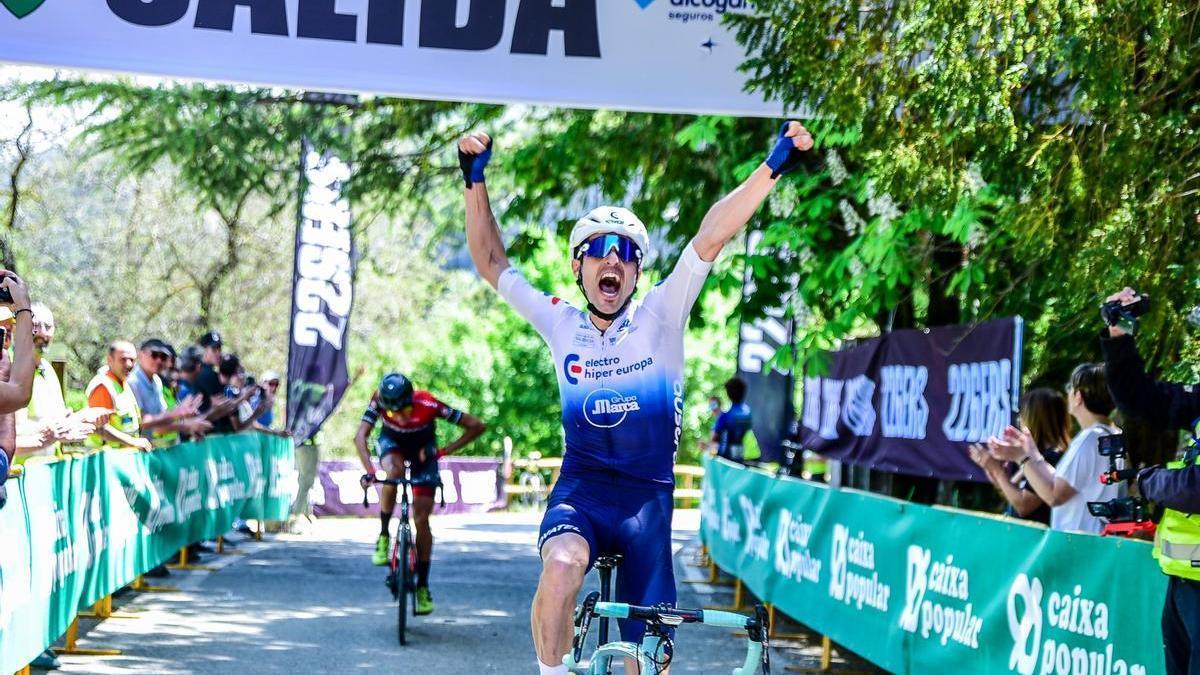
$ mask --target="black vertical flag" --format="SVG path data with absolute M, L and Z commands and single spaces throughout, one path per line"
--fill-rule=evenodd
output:
M 330 151 L 319 151 L 306 139 L 303 146 L 301 169 L 301 203 L 296 238 L 288 376 L 287 428 L 298 445 L 313 436 L 338 405 L 349 384 L 346 345 L 349 319 L 353 302 L 353 285 L 356 257 L 351 228 L 351 209 L 343 189 L 351 174 L 349 165 Z

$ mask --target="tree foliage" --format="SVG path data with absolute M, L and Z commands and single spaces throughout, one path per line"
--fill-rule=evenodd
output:
M 965 321 L 1018 313 L 1030 319 L 1033 374 L 1062 374 L 1072 363 L 1095 355 L 1096 307 L 1104 294 L 1130 284 L 1153 294 L 1160 309 L 1148 318 L 1142 344 L 1152 364 L 1183 374 L 1197 364 L 1186 359 L 1184 313 L 1199 300 L 1200 258 L 1194 255 L 1200 209 L 1200 7 L 1193 3 L 987 0 L 968 4 L 936 0 L 867 4 L 800 0 L 763 0 L 754 14 L 730 16 L 750 54 L 751 86 L 794 107 L 810 110 L 825 125 L 856 131 L 846 156 L 908 212 L 922 212 L 930 232 L 957 246 L 952 283 L 945 287 Z M 880 247 L 875 221 L 867 224 L 872 237 Z

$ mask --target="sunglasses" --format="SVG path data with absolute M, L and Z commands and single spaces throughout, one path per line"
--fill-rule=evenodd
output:
M 640 261 L 643 253 L 633 241 L 623 236 L 615 234 L 607 234 L 582 244 L 579 248 L 576 255 L 578 259 L 589 257 L 602 259 L 615 252 L 620 260 L 624 262 Z

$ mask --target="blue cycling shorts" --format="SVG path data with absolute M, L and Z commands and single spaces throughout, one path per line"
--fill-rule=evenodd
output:
M 616 573 L 615 601 L 638 605 L 674 604 L 677 600 L 671 550 L 671 527 L 673 496 L 671 491 L 618 484 L 606 479 L 571 477 L 564 475 L 559 478 L 552 492 L 540 527 L 538 545 L 539 551 L 550 538 L 571 532 L 584 538 L 589 548 L 589 571 L 600 554 L 622 554 L 623 559 Z M 622 640 L 639 643 L 645 631 L 644 621 L 619 620 Z

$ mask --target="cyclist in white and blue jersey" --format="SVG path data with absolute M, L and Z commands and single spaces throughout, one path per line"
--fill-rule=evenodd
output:
M 814 141 L 799 122 L 785 122 L 766 161 L 745 182 L 711 208 L 671 273 L 639 302 L 632 301 L 651 244 L 645 226 L 632 212 L 620 207 L 598 207 L 579 220 L 570 236 L 571 264 L 586 304 L 586 311 L 533 288 L 509 262 L 484 181 L 484 170 L 492 155 L 492 140 L 483 132 L 466 136 L 459 141 L 459 155 L 466 185 L 467 240 L 477 271 L 546 339 L 554 359 L 559 385 L 566 445 L 561 474 L 548 503 L 538 541 L 543 567 L 532 609 L 533 638 L 542 673 L 566 674 L 561 658 L 571 647 L 573 609 L 587 570 L 601 553 L 623 554 L 615 599 L 640 606 L 676 602 L 670 545 L 674 456 L 679 443 L 684 399 L 683 335 L 688 315 L 719 252 L 744 227 L 782 174 L 798 165 Z M 646 627 L 639 621 L 621 621 L 622 640 L 639 641 Z

